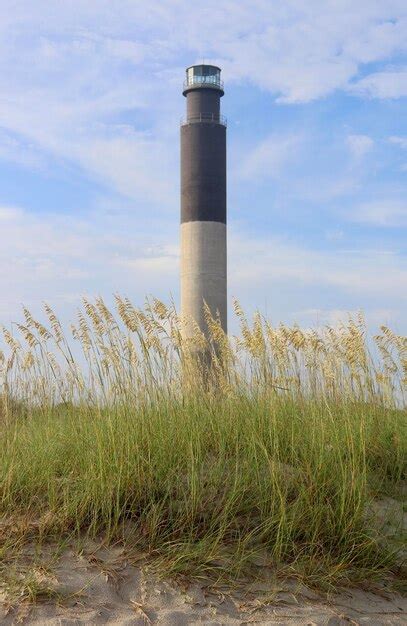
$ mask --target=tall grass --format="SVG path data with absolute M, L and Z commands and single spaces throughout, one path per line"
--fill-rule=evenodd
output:
M 235 311 L 241 325 L 238 337 L 225 337 L 217 320 L 207 316 L 212 338 L 208 343 L 198 330 L 193 338 L 182 339 L 182 323 L 175 310 L 154 299 L 141 310 L 118 296 L 115 314 L 101 300 L 85 301 L 69 341 L 53 311 L 45 305 L 46 323 L 38 321 L 25 309 L 25 323 L 3 333 L 8 350 L 1 356 L 3 389 L 0 423 L 0 514 L 3 518 L 3 539 L 51 535 L 62 538 L 72 533 L 102 534 L 109 540 L 122 539 L 146 552 L 167 571 L 199 574 L 227 572 L 236 576 L 262 563 L 318 583 L 336 584 L 390 573 L 395 563 L 381 528 L 374 521 L 368 503 L 383 491 L 397 493 L 405 477 L 407 441 L 405 431 L 404 390 L 407 361 L 407 341 L 384 326 L 370 345 L 362 319 L 349 319 L 346 324 L 314 330 L 272 325 L 257 314 L 250 323 L 236 302 Z M 211 364 L 205 373 L 196 353 L 211 353 Z M 372 359 L 368 344 L 379 353 Z

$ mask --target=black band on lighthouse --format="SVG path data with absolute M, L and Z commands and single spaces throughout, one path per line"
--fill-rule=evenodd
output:
M 187 123 L 181 127 L 181 223 L 192 221 L 214 221 L 226 224 L 226 127 L 219 123 L 209 123 L 205 121 L 198 123 Z

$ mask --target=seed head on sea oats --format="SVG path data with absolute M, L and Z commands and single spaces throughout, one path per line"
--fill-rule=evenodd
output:
M 33 353 L 31 351 L 27 351 L 29 352 L 26 352 L 22 361 L 22 367 L 23 371 L 27 371 L 33 367 L 35 361 Z
M 84 310 L 86 314 L 91 322 L 94 330 L 97 335 L 102 335 L 105 331 L 104 320 L 99 314 L 97 308 L 94 304 L 89 302 L 86 298 L 83 298 Z
M 27 327 L 31 328 L 35 328 L 41 337 L 45 340 L 49 340 L 52 336 L 48 329 L 44 325 L 38 321 L 34 319 L 31 313 L 28 309 L 24 307 L 23 310 L 26 321 Z
M 5 327 L 2 327 L 3 336 L 6 343 L 11 349 L 15 352 L 21 349 L 21 345 L 11 334 Z
M 25 326 L 21 324 L 17 324 L 17 327 L 20 332 L 29 346 L 30 348 L 34 348 L 38 343 L 39 346 L 39 342 L 38 340 L 30 330 Z
M 80 310 L 78 313 L 78 322 L 79 324 L 77 328 L 75 328 L 76 336 L 79 340 L 83 348 L 86 353 L 88 352 L 92 344 L 89 327 L 83 314 Z
M 59 343 L 63 342 L 64 337 L 62 328 L 60 323 L 57 317 L 51 307 L 46 303 L 44 303 L 44 309 L 50 323 L 52 329 L 54 333 L 55 342 Z
M 115 319 L 113 315 L 106 305 L 104 301 L 101 297 L 97 297 L 95 301 L 97 310 L 104 320 L 110 325 L 114 325 L 116 324 Z
M 154 297 L 153 304 L 153 309 L 155 313 L 161 320 L 167 320 L 170 314 L 169 310 L 165 304 L 159 300 L 155 298 Z

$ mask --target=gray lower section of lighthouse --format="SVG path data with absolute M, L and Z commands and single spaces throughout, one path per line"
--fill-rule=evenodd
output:
M 207 304 L 213 316 L 219 315 L 223 330 L 227 331 L 227 257 L 226 224 L 215 221 L 192 221 L 181 224 L 181 313 L 186 322 L 184 329 L 184 335 L 189 338 L 195 333 L 191 320 L 194 320 L 206 335 L 207 330 L 204 313 L 204 301 Z

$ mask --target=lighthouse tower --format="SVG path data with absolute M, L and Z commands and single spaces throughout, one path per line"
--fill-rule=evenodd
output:
M 219 315 L 222 327 L 227 332 L 227 249 L 226 226 L 226 121 L 220 113 L 220 99 L 224 94 L 219 67 L 204 64 L 187 67 L 183 93 L 186 98 L 186 115 L 181 124 L 181 315 L 187 320 L 194 320 L 207 337 L 208 333 L 204 313 L 204 303 L 206 303 L 214 317 Z M 193 335 L 193 325 L 187 323 L 184 332 L 187 337 Z

